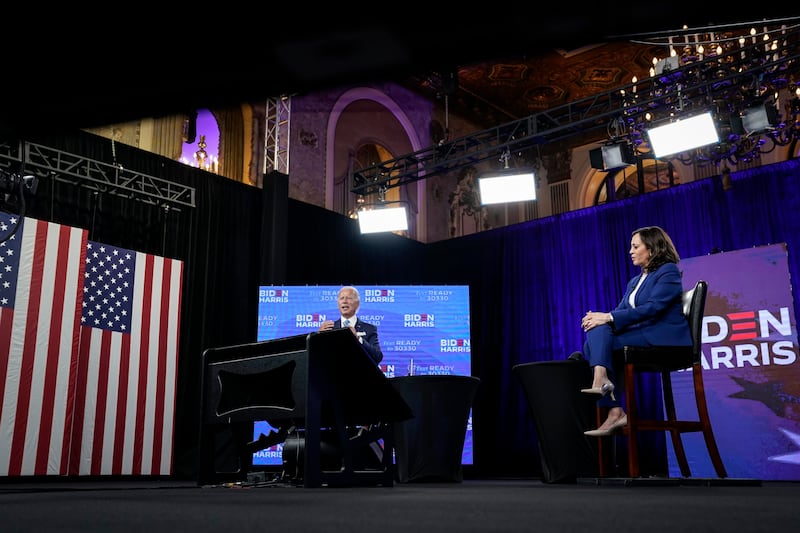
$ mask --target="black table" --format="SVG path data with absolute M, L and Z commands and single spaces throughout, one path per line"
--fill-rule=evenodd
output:
M 579 389 L 591 387 L 591 371 L 586 361 L 558 360 L 517 364 L 512 370 L 522 384 L 536 428 L 543 471 L 542 481 L 550 483 L 563 483 L 576 482 L 577 478 L 596 477 L 598 469 L 596 439 L 584 436 L 582 431 L 596 427 L 596 396 L 581 393 Z
M 480 381 L 477 377 L 457 375 L 419 375 L 415 376 L 396 377 L 389 380 L 411 408 L 414 415 L 412 419 L 394 423 L 396 474 L 398 482 L 425 481 L 438 481 L 461 482 L 463 478 L 462 457 L 469 414 Z

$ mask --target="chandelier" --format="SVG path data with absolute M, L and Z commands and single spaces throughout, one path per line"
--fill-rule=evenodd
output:
M 219 173 L 219 161 L 218 157 L 211 154 L 206 150 L 207 146 L 206 135 L 200 135 L 199 140 L 197 144 L 198 148 L 192 155 L 192 161 L 185 157 L 180 158 L 181 163 L 214 173 Z
M 679 31 L 634 42 L 651 45 L 664 52 L 653 58 L 649 77 L 641 81 L 634 77 L 631 83 L 620 90 L 621 114 L 610 121 L 607 128 L 609 144 L 626 144 L 640 157 L 659 157 L 653 150 L 650 132 L 660 126 L 677 123 L 687 118 L 710 112 L 719 137 L 703 145 L 672 154 L 667 158 L 701 166 L 709 164 L 750 162 L 780 146 L 796 144 L 800 134 L 800 16 L 758 26 L 690 29 L 685 27 Z

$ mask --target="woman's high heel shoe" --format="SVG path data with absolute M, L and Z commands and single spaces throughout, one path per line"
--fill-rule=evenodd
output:
M 627 424 L 627 415 L 622 415 L 618 420 L 611 424 L 608 428 L 604 429 L 597 428 L 599 429 L 585 431 L 583 435 L 591 436 L 600 437 L 613 435 L 617 430 L 624 428 Z
M 613 393 L 615 388 L 614 384 L 610 382 L 606 382 L 599 388 L 593 388 L 581 389 L 581 393 L 594 394 L 598 394 L 602 396 L 610 395 L 611 399 L 615 401 L 615 398 Z

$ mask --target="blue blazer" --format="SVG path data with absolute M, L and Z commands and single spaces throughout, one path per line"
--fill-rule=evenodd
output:
M 359 318 L 356 322 L 355 327 L 356 332 L 361 341 L 361 345 L 376 364 L 380 363 L 383 358 L 383 354 L 380 345 L 377 328 L 375 325 L 365 322 Z M 342 329 L 341 317 L 334 322 L 334 329 Z
M 616 331 L 639 329 L 651 345 L 691 345 L 692 341 L 688 323 L 682 311 L 682 297 L 683 289 L 680 271 L 675 263 L 666 263 L 648 274 L 635 297 L 636 308 L 629 305 L 629 297 L 639 281 L 641 274 L 631 279 L 628 283 L 625 294 L 615 310 L 611 311 L 613 318 L 613 326 Z

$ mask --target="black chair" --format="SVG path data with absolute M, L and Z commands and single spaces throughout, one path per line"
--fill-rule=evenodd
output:
M 627 437 L 628 455 L 628 473 L 631 478 L 640 477 L 639 446 L 640 433 L 647 431 L 669 431 L 678 464 L 683 477 L 692 477 L 681 435 L 688 432 L 702 432 L 709 456 L 718 477 L 725 478 L 727 474 L 718 449 L 712 428 L 707 406 L 703 379 L 702 356 L 702 327 L 707 291 L 707 281 L 699 280 L 693 288 L 683 293 L 683 311 L 689 323 L 693 342 L 692 346 L 654 346 L 648 347 L 626 346 L 615 355 L 615 367 L 621 368 L 625 387 L 625 403 L 627 411 L 627 426 L 622 429 L 622 434 Z M 660 373 L 666 419 L 641 419 L 637 403 L 637 373 L 652 372 Z M 681 420 L 677 419 L 672 385 L 671 372 L 690 368 L 693 376 L 693 389 L 697 410 L 698 420 Z M 599 471 L 601 478 L 609 474 L 604 447 L 602 443 L 598 446 L 599 456 Z M 598 408 L 598 420 L 602 422 L 604 418 Z

